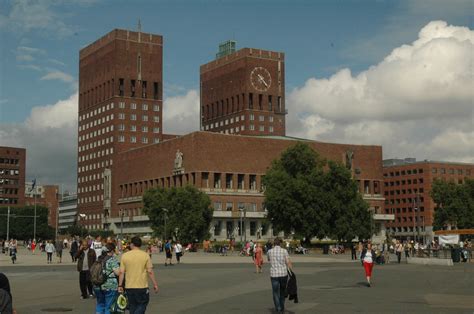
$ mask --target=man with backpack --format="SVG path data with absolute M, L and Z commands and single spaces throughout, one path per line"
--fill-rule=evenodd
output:
M 116 300 L 118 292 L 118 278 L 120 273 L 119 262 L 115 254 L 115 249 L 116 247 L 114 243 L 107 243 L 103 249 L 103 253 L 91 267 L 91 280 L 94 286 L 94 290 L 96 297 L 96 313 L 105 314 L 109 314 L 112 303 Z
M 165 261 L 165 266 L 169 265 L 167 264 L 168 260 L 169 260 L 169 264 L 170 266 L 174 265 L 172 263 L 172 246 L 171 239 L 168 239 L 165 244 L 165 252 L 166 256 Z

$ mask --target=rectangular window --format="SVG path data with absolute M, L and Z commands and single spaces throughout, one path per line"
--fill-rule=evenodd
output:
M 142 81 L 142 98 L 147 98 L 147 81 Z
M 142 121 L 146 121 L 144 122 L 148 121 L 148 116 L 147 115 L 143 115 L 142 117 Z
M 214 210 L 219 211 L 223 210 L 222 209 L 222 203 L 220 202 L 214 202 Z
M 147 144 L 148 142 L 148 138 L 146 137 L 142 137 L 142 143 Z
M 226 189 L 232 189 L 233 187 L 233 175 L 231 174 L 226 174 Z
M 138 107 L 137 106 L 136 103 L 131 103 L 130 106 L 131 109 L 134 110 Z
M 253 131 L 255 130 L 255 128 L 253 124 L 250 124 L 249 127 L 250 130 Z
M 437 172 L 437 168 L 432 168 L 432 174 L 436 174 Z
M 119 113 L 118 116 L 118 118 L 122 120 L 125 119 L 125 114 L 123 113 Z
M 250 121 L 254 121 L 254 114 L 250 114 L 250 118 L 249 116 Z
M 135 97 L 135 91 L 136 87 L 135 85 L 136 81 L 135 80 L 131 80 L 131 97 Z
M 249 93 L 249 109 L 253 109 L 253 93 Z
M 148 126 L 142 126 L 142 132 L 146 133 L 147 131 L 148 133 Z
M 256 175 L 249 175 L 249 186 L 251 190 L 256 190 L 257 188 L 257 186 Z
M 124 80 L 123 78 L 119 78 L 119 96 L 124 96 Z
M 261 132 L 265 131 L 265 130 L 264 126 L 260 125 L 262 126 L 259 126 L 259 131 L 261 131 Z
M 159 138 L 154 138 L 154 142 L 155 144 L 160 142 Z
M 441 168 L 441 174 L 445 174 L 446 173 L 446 169 L 445 168 Z
M 147 111 L 148 109 L 148 104 L 142 104 L 142 110 Z
M 262 122 L 265 120 L 265 116 L 261 115 L 259 117 L 259 121 Z
M 272 101 L 272 97 L 270 94 L 268 97 L 268 103 L 269 111 L 273 111 Z
M 227 202 L 226 205 L 226 210 L 228 211 L 232 211 L 233 209 L 233 203 L 231 202 Z
M 155 104 L 154 106 L 153 104 L 153 111 L 158 112 L 160 111 L 160 109 L 159 105 Z
M 221 174 L 219 173 L 214 173 L 214 188 L 216 189 L 220 189 L 221 187 Z
M 136 132 L 136 125 L 130 125 L 130 131 L 135 132 Z
M 274 132 L 274 130 L 273 126 L 269 126 L 269 132 L 272 133 Z
M 282 112 L 282 109 L 281 96 L 278 96 L 277 100 L 278 110 L 280 112 Z
M 125 129 L 125 125 L 123 124 L 119 124 L 118 127 L 119 132 L 120 131 L 124 131 Z
M 130 138 L 130 142 L 132 143 L 136 143 L 136 141 L 137 141 L 135 136 L 131 136 Z
M 155 123 L 159 123 L 160 121 L 160 117 L 158 116 L 153 116 L 153 119 Z
M 201 186 L 204 188 L 209 188 L 209 173 L 207 172 L 203 172 L 201 176 Z
M 259 94 L 258 100 L 259 104 L 258 102 L 259 106 L 259 110 L 263 110 L 263 95 L 261 94 Z
M 154 82 L 153 86 L 154 86 L 153 98 L 155 99 L 159 99 L 159 84 L 158 82 Z
M 119 102 L 119 107 L 120 109 L 124 109 L 125 107 L 125 102 Z
M 136 119 L 136 114 L 131 114 L 130 119 L 130 120 L 135 121 Z
M 159 133 L 160 132 L 160 128 L 155 128 L 157 127 L 153 128 L 153 133 Z
M 269 122 L 271 122 L 271 123 L 274 121 L 273 118 L 274 120 L 273 116 L 269 116 Z

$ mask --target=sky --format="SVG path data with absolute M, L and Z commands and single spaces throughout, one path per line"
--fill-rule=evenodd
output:
M 38 178 L 38 184 L 58 184 L 75 191 L 77 148 L 77 91 L 79 50 L 115 28 L 136 30 L 139 18 L 144 32 L 164 35 L 164 132 L 182 134 L 198 130 L 199 92 L 199 66 L 214 59 L 220 42 L 230 39 L 237 40 L 237 48 L 252 47 L 285 52 L 287 124 L 287 134 L 327 142 L 382 145 L 384 158 L 415 157 L 419 159 L 474 162 L 474 89 L 473 66 L 474 36 L 473 1 L 450 0 L 396 1 L 392 0 L 358 1 L 222 0 L 167 1 L 83 0 L 1 0 L 0 5 L 0 145 L 27 147 L 27 179 Z

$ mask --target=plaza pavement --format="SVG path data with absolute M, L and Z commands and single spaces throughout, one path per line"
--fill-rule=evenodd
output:
M 297 275 L 300 303 L 287 303 L 287 313 L 470 313 L 474 313 L 474 263 L 458 264 L 452 267 L 394 264 L 375 266 L 372 288 L 366 287 L 363 269 L 358 262 L 350 261 L 350 254 L 332 256 L 314 255 L 303 256 L 291 255 Z M 236 256 L 220 256 L 216 254 L 188 253 L 183 257 L 183 264 L 164 268 L 162 254 L 152 256 L 160 290 L 159 294 L 152 294 L 147 313 L 271 313 L 272 304 L 268 262 L 264 264 L 264 274 L 255 274 L 251 258 Z M 12 266 L 8 257 L 0 255 L 0 271 L 6 273 L 11 282 L 15 306 L 19 313 L 94 313 L 95 299 L 80 300 L 78 274 L 68 255 L 64 256 L 65 263 L 46 265 L 46 255 L 30 256 L 28 252 L 20 250 L 18 264 Z

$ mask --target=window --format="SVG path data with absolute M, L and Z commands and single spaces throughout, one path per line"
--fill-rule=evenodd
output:
M 257 188 L 257 186 L 256 175 L 249 175 L 249 186 L 251 190 L 256 190 Z
M 273 118 L 274 120 L 273 116 L 269 116 L 269 122 L 273 122 Z
M 281 112 L 282 110 L 281 96 L 278 96 L 277 101 L 278 111 Z
M 253 109 L 253 94 L 251 93 L 249 93 L 249 109 Z
M 147 144 L 148 142 L 148 138 L 146 137 L 142 137 L 142 143 Z
M 142 110 L 147 111 L 148 109 L 148 104 L 142 104 Z
M 159 138 L 154 138 L 154 142 L 155 144 L 160 142 Z
M 269 126 L 269 132 L 272 133 L 274 132 L 274 130 L 273 126 Z
M 255 236 L 256 234 L 256 222 L 254 221 L 250 221 L 250 236 Z
M 119 107 L 120 109 L 124 109 L 125 107 L 125 102 L 119 102 Z
M 159 99 L 159 84 L 158 82 L 154 82 L 153 85 L 154 89 L 153 87 L 153 98 L 155 99 Z
M 226 205 L 226 210 L 228 211 L 232 211 L 233 209 L 233 203 L 231 202 L 227 202 Z
M 135 80 L 131 80 L 131 97 L 135 97 L 135 90 L 136 86 L 135 85 L 136 81 Z
M 118 116 L 118 118 L 122 120 L 125 119 L 125 114 L 123 113 L 119 113 Z
M 131 114 L 130 119 L 130 120 L 135 121 L 136 119 L 136 114 Z
M 251 120 L 249 121 L 254 121 L 254 114 L 250 114 L 249 119 Z
M 142 98 L 147 98 L 147 81 L 142 81 Z
M 118 142 L 125 142 L 125 136 L 123 135 L 119 135 L 118 138 Z
M 462 169 L 458 169 L 457 172 L 458 175 L 462 175 L 463 174 L 463 170 Z
M 268 103 L 269 111 L 273 111 L 272 101 L 272 97 L 270 94 L 268 97 Z
M 155 127 L 154 129 L 153 127 L 153 133 L 159 133 L 160 132 L 160 128 Z
M 245 120 L 245 116 L 243 115 L 241 115 L 241 121 L 244 121 Z
M 259 110 L 263 110 L 263 95 L 261 94 L 259 94 L 258 98 Z
M 263 132 L 265 129 L 265 127 L 261 125 L 260 127 L 259 125 L 259 131 Z
M 250 123 L 249 128 L 251 131 L 255 130 L 255 128 L 253 124 L 251 124 Z
M 204 188 L 209 188 L 209 173 L 207 172 L 203 172 L 201 176 L 201 186 Z
M 136 132 L 136 125 L 130 125 L 130 131 L 135 132 Z
M 123 78 L 119 78 L 119 96 L 124 96 L 124 80 Z
M 148 126 L 142 126 L 142 132 L 146 132 L 144 133 L 148 132 Z
M 130 138 L 130 142 L 132 143 L 136 143 L 136 141 L 137 141 L 135 136 L 131 136 Z
M 233 187 L 233 175 L 231 174 L 226 174 L 226 189 L 232 189 Z
M 142 121 L 146 121 L 144 122 L 148 121 L 148 116 L 147 115 L 143 115 L 142 117 Z
M 219 211 L 223 210 L 222 209 L 222 203 L 220 202 L 214 202 L 214 210 Z
M 265 117 L 262 115 L 259 116 L 259 121 L 262 122 L 265 120 Z
M 432 174 L 436 174 L 437 172 L 437 168 L 432 168 Z
M 440 171 L 441 174 L 445 174 L 446 173 L 446 169 L 445 168 L 441 168 Z
M 236 187 L 240 190 L 243 190 L 244 188 L 244 181 L 245 175 L 243 174 L 238 174 L 238 187 Z
M 153 104 L 153 111 L 158 112 L 160 111 L 160 109 L 159 105 L 155 104 L 154 106 Z
M 450 169 L 449 170 L 449 174 L 454 174 L 454 169 L 452 168 Z
M 131 103 L 130 105 L 130 109 L 135 110 L 136 110 L 137 106 L 136 103 Z
M 221 174 L 219 173 L 214 173 L 214 188 L 216 189 L 220 189 L 221 187 Z

